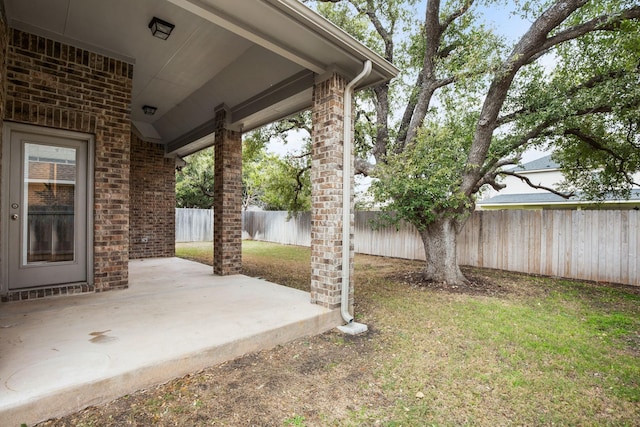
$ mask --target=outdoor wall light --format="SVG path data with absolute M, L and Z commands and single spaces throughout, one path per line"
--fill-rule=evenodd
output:
M 172 24 L 156 17 L 154 17 L 148 25 L 151 30 L 152 34 L 156 37 L 164 40 L 168 39 L 172 31 L 176 26 Z
M 145 104 L 142 108 L 143 111 L 145 115 L 153 115 L 156 113 L 157 109 L 157 107 L 146 105 Z

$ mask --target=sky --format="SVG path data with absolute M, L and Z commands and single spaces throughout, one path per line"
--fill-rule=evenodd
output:
M 481 7 L 480 11 L 484 17 L 485 24 L 493 28 L 500 34 L 507 38 L 508 42 L 515 43 L 531 25 L 531 23 L 518 16 L 514 16 L 512 12 L 515 8 L 515 2 L 511 0 L 505 0 L 502 6 L 495 5 L 490 7 Z M 278 142 L 271 143 L 267 146 L 267 150 L 272 153 L 283 155 L 300 152 L 303 145 L 302 138 L 305 133 L 301 132 L 298 137 L 294 136 L 290 137 L 287 145 L 283 145 Z M 531 161 L 548 154 L 547 152 L 538 150 L 530 150 L 523 155 L 523 162 Z M 426 8 L 426 0 L 422 0 L 416 12 L 417 16 L 423 16 Z M 549 67 L 553 61 L 551 57 Z

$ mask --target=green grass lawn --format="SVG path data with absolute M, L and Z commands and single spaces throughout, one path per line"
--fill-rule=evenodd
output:
M 419 262 L 357 255 L 355 269 L 356 319 L 369 325 L 369 339 L 374 349 L 365 362 L 374 379 L 360 387 L 379 387 L 387 404 L 375 406 L 362 405 L 350 409 L 350 416 L 329 422 L 342 425 L 378 424 L 390 426 L 447 425 L 640 425 L 640 291 L 629 287 L 610 286 L 484 270 L 464 270 L 499 290 L 494 294 L 452 292 L 413 285 L 404 280 L 406 273 L 421 269 Z M 310 266 L 310 249 L 250 241 L 243 242 L 243 273 L 308 291 Z M 211 244 L 178 244 L 177 255 L 210 263 Z M 305 425 L 301 414 L 300 425 Z

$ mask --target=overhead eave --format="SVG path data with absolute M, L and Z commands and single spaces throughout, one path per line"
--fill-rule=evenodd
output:
M 289 18 L 293 23 L 314 33 L 320 38 L 329 41 L 345 55 L 351 58 L 355 67 L 368 59 L 372 61 L 373 69 L 372 75 L 360 84 L 357 89 L 374 85 L 378 83 L 392 79 L 399 73 L 399 69 L 352 37 L 344 31 L 297 0 L 255 0 L 264 4 L 268 4 L 277 12 Z M 282 56 L 318 74 L 324 74 L 332 64 L 323 63 L 313 58 L 305 52 L 304 47 L 295 47 L 295 40 L 287 41 L 270 36 L 257 27 L 244 22 L 228 13 L 223 8 L 224 1 L 215 5 L 204 0 L 167 0 L 172 3 L 232 32 L 245 38 L 250 41 Z M 340 67 L 345 71 L 350 73 L 347 77 L 353 77 L 359 73 L 360 69 Z
M 306 69 L 237 105 L 229 106 L 231 128 L 247 132 L 300 111 L 310 108 L 314 79 L 333 72 L 337 72 L 351 79 L 360 72 L 365 61 L 370 60 L 373 66 L 370 75 L 355 88 L 362 89 L 390 80 L 400 72 L 396 67 L 333 24 L 296 0 L 255 0 L 269 7 L 286 22 L 288 31 L 304 29 L 306 35 L 313 34 L 316 43 L 329 43 L 334 52 L 331 56 L 337 58 L 335 62 L 324 62 L 312 57 L 308 53 L 309 44 L 304 45 L 294 37 L 283 38 L 268 34 L 260 28 L 231 15 L 225 8 L 229 4 L 224 2 L 214 3 L 203 0 L 168 0 L 172 3 L 291 61 Z M 193 130 L 167 142 L 167 155 L 185 156 L 213 144 L 213 137 L 207 133 L 215 127 L 212 119 Z
M 334 72 L 350 80 L 360 73 L 366 60 L 372 61 L 372 73 L 355 88 L 360 89 L 393 79 L 399 72 L 396 67 L 297 0 L 91 0 L 0 0 L 6 7 L 8 23 L 14 28 L 134 64 L 130 109 L 134 130 L 143 140 L 164 145 L 168 154 L 185 155 L 211 145 L 214 109 L 223 103 L 228 109 L 229 126 L 244 133 L 311 107 L 314 85 Z M 168 40 L 157 40 L 149 32 L 148 23 L 154 15 L 175 24 L 175 30 Z M 144 115 L 143 105 L 156 106 L 156 115 Z

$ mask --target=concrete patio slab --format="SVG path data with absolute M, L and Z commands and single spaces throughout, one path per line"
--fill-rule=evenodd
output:
M 177 258 L 134 260 L 129 267 L 130 288 L 125 290 L 2 304 L 0 310 L 0 417 L 2 426 L 30 425 L 54 417 L 58 417 L 211 366 L 247 353 L 275 346 L 300 337 L 321 333 L 340 324 L 339 310 L 331 310 L 312 304 L 308 293 L 245 276 L 213 276 L 211 267 Z

